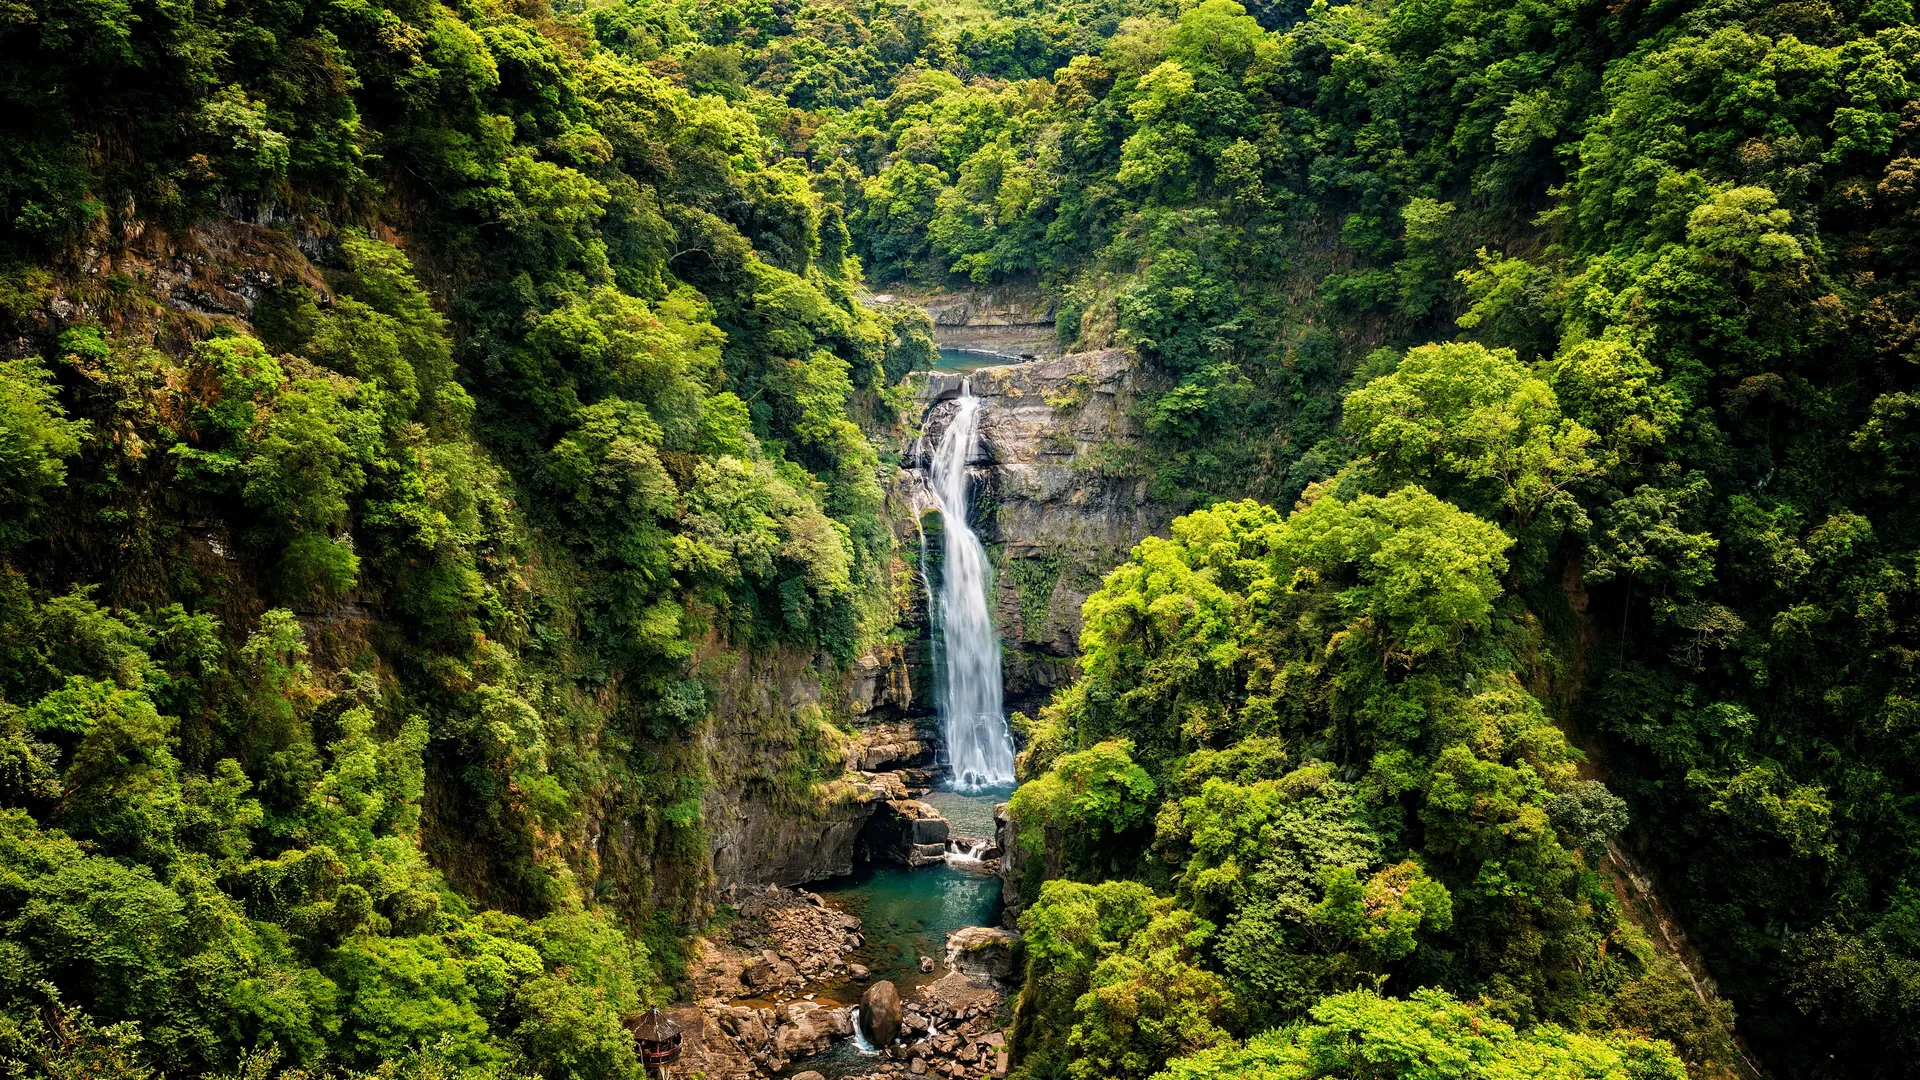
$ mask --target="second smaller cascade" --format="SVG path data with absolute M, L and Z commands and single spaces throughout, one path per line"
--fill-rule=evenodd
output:
M 1001 646 L 988 612 L 989 566 L 986 553 L 969 522 L 967 463 L 975 447 L 981 400 L 971 393 L 970 382 L 963 380 L 955 414 L 939 441 L 931 460 L 932 489 L 942 511 L 944 547 L 936 630 L 943 635 L 944 683 L 937 703 L 954 787 L 966 791 L 1011 785 L 1014 779 L 1013 743 L 1004 712 Z

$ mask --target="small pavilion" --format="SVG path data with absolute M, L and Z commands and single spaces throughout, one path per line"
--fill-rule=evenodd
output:
M 656 1008 L 647 1013 L 627 1018 L 627 1027 L 635 1041 L 637 1050 L 644 1066 L 650 1068 L 675 1061 L 681 1055 L 682 1035 L 679 1024 Z

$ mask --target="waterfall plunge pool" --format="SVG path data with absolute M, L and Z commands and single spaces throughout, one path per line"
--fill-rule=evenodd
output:
M 918 869 L 871 863 L 858 865 L 853 874 L 812 886 L 833 904 L 861 918 L 864 944 L 847 959 L 870 968 L 867 982 L 835 981 L 814 987 L 822 999 L 856 1005 L 866 987 L 881 980 L 892 980 L 904 1004 L 914 1002 L 918 988 L 946 976 L 945 945 L 948 933 L 971 926 L 998 926 L 1002 910 L 1001 883 L 991 864 L 950 862 Z M 936 790 L 923 798 L 949 818 L 958 835 L 985 837 L 993 836 L 992 807 L 1008 798 L 1010 787 L 975 793 Z M 830 1080 L 868 1071 L 877 1059 L 852 1039 L 838 1040 L 827 1053 L 793 1062 L 786 1075 L 814 1069 Z M 917 962 L 920 955 L 932 956 L 936 965 L 931 973 L 921 973 Z

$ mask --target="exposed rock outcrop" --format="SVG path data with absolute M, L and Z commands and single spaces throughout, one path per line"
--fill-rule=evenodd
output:
M 1018 933 L 994 927 L 968 927 L 949 933 L 946 944 L 946 959 L 950 968 L 978 981 L 986 981 L 1004 987 L 1011 987 L 1018 979 L 1018 954 L 1022 939 Z
M 854 768 L 865 773 L 905 767 L 927 768 L 934 764 L 933 744 L 917 722 L 901 721 L 895 723 L 876 726 L 862 730 L 861 748 L 855 756 Z
M 904 303 L 922 307 L 933 321 L 935 341 L 940 347 L 997 353 L 1015 360 L 1024 356 L 1047 357 L 1061 352 L 1056 331 L 1057 300 L 1038 286 L 1005 284 L 936 292 L 908 292 L 876 294 L 866 299 L 877 306 Z
M 834 691 L 837 673 L 823 678 L 817 657 L 788 650 L 733 656 L 731 666 L 720 669 L 710 715 L 699 735 L 709 780 L 701 794 L 701 811 L 711 839 L 712 887 L 718 890 L 742 884 L 801 884 L 851 872 L 857 841 L 878 805 L 924 786 L 924 777 L 875 771 L 931 765 L 933 752 L 913 720 L 900 718 L 913 710 L 904 648 L 890 644 L 861 656 L 846 679 L 844 696 Z M 789 778 L 795 761 L 831 750 L 842 759 L 844 774 L 807 790 L 792 791 Z M 829 718 L 836 714 L 851 719 L 857 732 L 851 739 Z
M 904 647 L 897 643 L 887 643 L 875 647 L 856 659 L 848 675 L 848 708 L 855 718 L 881 719 L 890 713 L 896 715 L 912 706 L 914 697 Z
M 690 1005 L 667 1010 L 668 1017 L 676 1022 L 683 1033 L 682 1052 L 674 1067 L 676 1075 L 703 1074 L 712 1078 L 751 1077 L 757 1075 L 756 1064 L 743 1044 L 751 1041 L 754 1050 L 766 1047 L 770 1037 L 754 1010 L 743 1009 L 733 1010 L 745 1018 L 708 1013 Z M 736 1036 L 736 1031 L 749 1033 L 747 1037 Z
M 950 825 L 939 812 L 926 803 L 911 799 L 889 801 L 877 807 L 861 837 L 861 850 L 872 860 L 883 860 L 914 868 L 936 864 L 944 860 Z
M 995 844 L 998 849 L 996 864 L 997 873 L 1001 881 L 1002 924 L 1011 930 L 1017 926 L 1019 916 L 1024 909 L 1024 898 L 1020 889 L 1019 852 L 1007 802 L 994 805 Z

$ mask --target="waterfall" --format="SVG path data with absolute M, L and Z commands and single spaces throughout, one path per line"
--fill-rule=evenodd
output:
M 967 462 L 975 446 L 981 400 L 972 395 L 969 381 L 963 380 L 956 412 L 934 451 L 931 463 L 933 493 L 942 510 L 944 553 L 939 600 L 932 607 L 937 642 L 943 644 L 935 663 L 944 660 L 944 679 L 936 695 L 953 785 L 962 791 L 1009 785 L 1013 782 L 1013 745 L 1003 709 L 1001 647 L 988 613 L 989 568 L 983 547 L 969 523 Z

